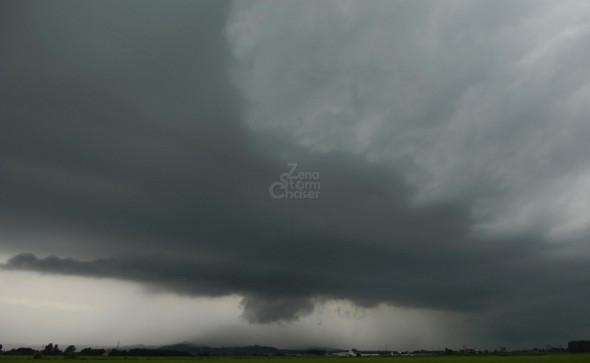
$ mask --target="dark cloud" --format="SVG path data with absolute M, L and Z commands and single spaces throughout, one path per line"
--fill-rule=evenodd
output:
M 246 295 L 243 299 L 241 304 L 244 310 L 244 318 L 253 323 L 267 323 L 285 320 L 289 321 L 296 320 L 303 316 L 310 314 L 314 308 L 313 302 L 308 298 L 295 296 L 270 299 L 266 297 L 259 298 L 255 296 Z
M 0 147 L 0 217 L 2 252 L 14 255 L 2 268 L 137 281 L 153 288 L 193 296 L 242 295 L 243 317 L 253 323 L 292 321 L 309 314 L 323 299 L 346 299 L 368 308 L 379 303 L 465 313 L 495 342 L 549 340 L 584 332 L 588 253 L 585 200 L 575 205 L 568 185 L 581 192 L 585 186 L 585 127 L 587 73 L 581 48 L 588 38 L 578 21 L 564 31 L 570 12 L 551 16 L 551 6 L 507 2 L 440 5 L 430 2 L 315 3 L 200 2 L 18 2 L 5 2 L 0 43 L 1 120 Z M 320 172 L 321 198 L 309 200 L 275 200 L 267 191 L 293 161 L 298 163 L 298 171 Z M 548 39 L 529 38 L 538 27 Z M 297 21 L 312 13 L 304 30 Z

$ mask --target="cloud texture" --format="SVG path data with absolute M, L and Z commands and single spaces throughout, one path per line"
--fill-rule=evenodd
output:
M 585 2 L 505 1 L 322 1 L 314 3 L 289 1 L 200 2 L 40 2 L 5 2 L 0 40 L 1 117 L 4 131 L 0 135 L 0 222 L 3 253 L 14 255 L 2 268 L 137 281 L 157 289 L 192 296 L 242 295 L 243 317 L 253 323 L 291 322 L 309 314 L 324 301 L 343 298 L 365 308 L 385 304 L 470 315 L 481 334 L 495 341 L 534 342 L 584 334 L 590 317 L 587 312 L 590 252 L 588 247 L 590 208 L 589 124 L 590 70 L 587 65 L 590 36 L 590 8 Z M 320 173 L 321 194 L 318 200 L 277 200 L 270 197 L 267 188 L 288 170 L 288 162 L 297 162 L 300 170 Z

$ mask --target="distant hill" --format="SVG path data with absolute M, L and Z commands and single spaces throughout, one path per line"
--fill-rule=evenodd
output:
M 272 347 L 256 345 L 252 346 L 236 347 L 211 347 L 204 345 L 200 345 L 184 342 L 179 344 L 168 345 L 160 347 L 161 350 L 188 352 L 194 355 L 207 356 L 264 356 L 287 355 L 319 355 L 330 354 L 339 351 L 343 351 L 342 349 L 322 348 L 296 349 L 283 349 Z

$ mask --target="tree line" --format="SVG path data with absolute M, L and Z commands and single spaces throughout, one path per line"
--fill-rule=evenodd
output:
M 78 356 L 190 356 L 190 353 L 186 352 L 162 349 L 140 348 L 135 348 L 127 350 L 113 349 L 108 350 L 100 348 L 94 348 L 88 347 L 78 351 L 74 345 L 70 345 L 63 350 L 61 350 L 58 344 L 49 343 L 40 350 L 36 350 L 29 347 L 22 347 L 5 351 L 2 350 L 3 347 L 0 343 L 0 354 L 9 355 L 32 356 L 35 358 L 41 358 L 45 356 L 62 356 L 66 358 L 74 358 Z
M 572 341 L 568 342 L 568 351 L 574 353 L 586 352 L 590 352 L 590 343 L 589 339 L 584 341 Z

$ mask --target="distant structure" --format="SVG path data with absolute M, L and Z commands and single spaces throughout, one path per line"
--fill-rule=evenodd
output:
M 383 351 L 362 351 L 355 349 L 350 349 L 352 350 L 331 353 L 333 356 L 346 357 L 371 357 L 388 356 L 403 355 L 399 352 L 395 352 L 387 350 Z

